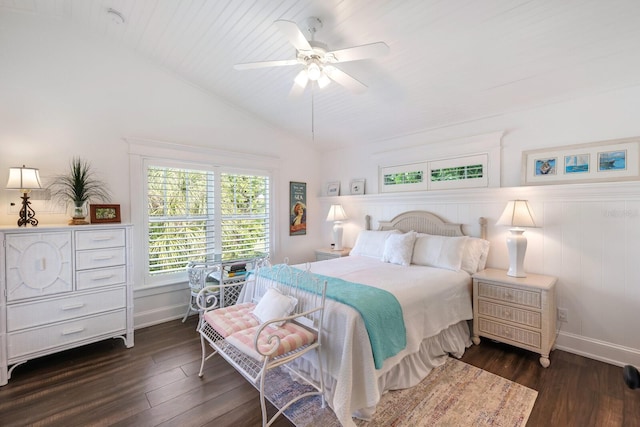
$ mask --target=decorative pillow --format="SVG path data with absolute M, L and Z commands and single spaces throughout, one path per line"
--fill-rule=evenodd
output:
M 460 272 L 463 254 L 468 237 L 466 236 L 454 237 L 430 235 L 426 234 L 418 234 L 416 238 L 412 259 L 413 264 L 436 267 Z
M 350 255 L 356 255 L 372 257 L 379 259 L 381 259 L 383 255 L 385 246 L 385 242 L 388 236 L 394 234 L 402 234 L 399 230 L 378 231 L 368 230 L 364 230 L 359 233 L 353 249 L 351 250 Z
M 484 269 L 485 268 L 490 242 L 487 240 L 473 237 L 469 237 L 465 246 L 462 260 L 461 269 L 470 274 L 473 274 Z
M 407 266 L 411 264 L 411 261 L 416 237 L 416 233 L 412 231 L 402 234 L 392 234 L 387 237 L 384 248 L 382 259 L 383 262 L 385 262 Z
M 269 288 L 253 310 L 253 314 L 263 323 L 290 315 L 293 311 L 298 301 L 296 298 L 284 295 L 281 292 L 274 288 Z M 271 325 L 277 326 L 281 326 L 285 321 L 277 322 Z

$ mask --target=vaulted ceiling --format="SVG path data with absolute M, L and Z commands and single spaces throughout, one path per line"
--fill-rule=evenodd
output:
M 96 33 L 138 53 L 142 57 L 277 126 L 299 135 L 322 150 L 391 139 L 432 129 L 640 84 L 640 0 L 233 0 L 0 0 L 0 9 L 51 16 L 77 27 L 79 38 L 86 32 Z M 235 63 L 295 58 L 296 51 L 273 22 L 279 19 L 294 21 L 304 30 L 307 17 L 316 16 L 324 23 L 314 36 L 331 50 L 382 41 L 391 48 L 386 56 L 338 64 L 341 69 L 368 87 L 363 94 L 354 94 L 335 82 L 324 88 L 306 89 L 303 95 L 292 99 L 288 94 L 301 65 L 240 71 L 233 69 Z M 117 17 L 106 12 L 110 7 L 121 14 L 125 23 L 117 23 Z

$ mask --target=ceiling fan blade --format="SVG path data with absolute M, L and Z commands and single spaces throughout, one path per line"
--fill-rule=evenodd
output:
M 326 53 L 328 57 L 334 56 L 333 57 L 336 63 L 360 60 L 374 57 L 383 56 L 389 53 L 389 46 L 383 42 L 377 42 L 369 44 L 352 47 L 338 50 Z
M 292 45 L 299 51 L 311 51 L 312 47 L 307 40 L 304 35 L 295 22 L 284 20 L 278 20 L 273 23 L 278 27 L 278 28 L 287 38 Z
M 296 59 L 291 59 L 289 60 L 276 60 L 264 61 L 245 63 L 235 64 L 233 69 L 240 70 L 244 70 L 262 68 L 268 67 L 296 65 L 300 62 Z
M 362 83 L 343 71 L 335 67 L 325 67 L 325 71 L 329 78 L 339 84 L 343 86 L 352 92 L 358 94 L 365 92 L 368 87 Z

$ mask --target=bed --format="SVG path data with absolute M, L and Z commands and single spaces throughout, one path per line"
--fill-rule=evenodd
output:
M 397 216 L 390 221 L 380 221 L 378 230 L 362 230 L 350 256 L 294 266 L 301 269 L 309 267 L 312 272 L 335 282 L 332 286 L 348 293 L 351 286 L 366 286 L 394 296 L 401 309 L 399 316 L 406 333 L 404 345 L 379 350 L 380 343 L 368 328 L 370 323 L 357 307 L 330 299 L 328 294 L 325 307 L 324 330 L 321 338 L 326 400 L 344 426 L 355 426 L 352 417 L 369 419 L 374 415 L 376 405 L 386 391 L 412 387 L 421 381 L 435 367 L 444 364 L 448 356 L 461 357 L 467 347 L 471 345 L 468 320 L 472 319 L 472 285 L 471 274 L 484 268 L 489 243 L 484 238 L 484 220 L 480 221 L 481 239 L 465 236 L 460 225 L 446 223 L 430 212 L 412 211 Z M 313 356 L 297 359 L 295 368 L 312 377 L 318 378 L 317 363 Z M 385 301 L 380 308 L 390 320 L 382 326 L 391 330 L 398 325 L 386 311 L 392 304 L 385 300 L 380 301 Z M 382 336 L 382 348 L 395 339 Z

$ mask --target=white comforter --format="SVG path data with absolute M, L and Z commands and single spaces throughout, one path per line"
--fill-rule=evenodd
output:
M 368 334 L 360 315 L 354 308 L 329 299 L 326 300 L 322 344 L 325 376 L 330 376 L 326 382 L 328 402 L 343 425 L 355 425 L 351 417 L 360 410 L 375 407 L 383 392 L 389 389 L 407 387 L 414 384 L 416 377 L 423 378 L 423 372 L 406 372 L 409 379 L 384 377 L 395 367 L 393 374 L 405 375 L 403 370 L 416 368 L 397 367 L 404 358 L 419 351 L 424 340 L 464 320 L 472 319 L 471 290 L 471 278 L 467 273 L 414 265 L 406 267 L 382 262 L 376 259 L 362 256 L 350 256 L 312 263 L 311 272 L 340 278 L 347 281 L 365 284 L 387 290 L 394 295 L 402 306 L 407 338 L 407 347 L 396 355 L 387 359 L 380 370 L 375 369 Z M 299 364 L 299 368 L 309 372 L 317 378 L 316 361 L 308 360 Z M 306 265 L 297 265 L 301 269 L 305 269 Z

